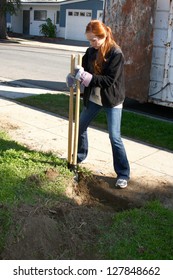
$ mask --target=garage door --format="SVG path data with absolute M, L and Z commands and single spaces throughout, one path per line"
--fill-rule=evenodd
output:
M 86 25 L 89 23 L 92 17 L 92 11 L 87 10 L 67 10 L 66 19 L 66 31 L 65 38 L 68 39 L 77 40 L 86 41 L 85 32 Z

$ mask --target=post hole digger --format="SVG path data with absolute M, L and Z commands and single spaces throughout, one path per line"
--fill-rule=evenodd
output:
M 75 180 L 78 181 L 77 162 L 77 153 L 78 143 L 79 123 L 80 103 L 80 81 L 76 79 L 76 96 L 75 111 L 74 124 L 73 126 L 74 106 L 74 85 L 72 81 L 70 88 L 69 109 L 69 117 L 68 136 L 68 168 L 75 173 Z M 75 76 L 76 63 L 76 59 L 75 54 L 71 55 L 71 62 L 70 73 L 73 80 L 74 74 Z M 80 67 L 82 63 L 82 55 L 78 54 L 77 64 Z

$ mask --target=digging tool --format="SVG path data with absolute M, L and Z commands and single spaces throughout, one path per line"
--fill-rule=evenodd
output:
M 73 131 L 73 106 L 74 92 L 74 88 L 72 87 L 70 87 L 70 91 L 69 106 L 69 118 L 68 135 L 68 167 L 70 170 L 72 163 L 72 147 Z M 74 73 L 75 65 L 75 55 L 71 55 L 71 65 L 70 72 L 73 76 Z
M 77 175 L 77 155 L 78 141 L 79 127 L 79 123 L 80 103 L 80 81 L 77 81 L 76 84 L 76 96 L 75 111 L 74 130 L 74 139 L 73 136 L 73 107 L 74 95 L 74 91 L 73 87 L 70 87 L 70 91 L 69 110 L 69 122 L 68 141 L 68 168 L 72 171 Z M 74 74 L 75 66 L 75 57 L 73 54 L 71 57 L 71 74 Z M 80 54 L 78 54 L 78 65 L 81 66 L 82 62 L 82 55 Z

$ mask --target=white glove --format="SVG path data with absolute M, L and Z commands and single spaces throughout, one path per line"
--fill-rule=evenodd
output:
M 75 74 L 74 75 L 76 80 L 81 81 L 81 74 L 84 72 L 84 68 L 82 66 L 78 65 L 77 65 L 75 69 Z
M 77 66 L 75 70 L 76 76 L 75 74 L 75 79 L 81 82 L 83 86 L 84 85 L 86 87 L 88 87 L 92 79 L 93 75 L 86 71 L 84 71 L 84 68 L 80 66 Z
M 66 78 L 66 81 L 67 87 L 71 87 L 75 88 L 76 84 L 76 81 L 74 76 L 70 73 L 69 73 Z

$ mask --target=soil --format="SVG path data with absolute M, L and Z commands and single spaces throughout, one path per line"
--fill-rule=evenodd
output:
M 142 206 L 148 201 L 158 199 L 166 207 L 173 209 L 173 187 L 166 181 L 162 179 L 152 178 L 148 179 L 145 175 L 138 178 L 133 178 L 130 182 L 129 186 L 124 190 L 114 188 L 115 179 L 113 174 L 105 173 L 107 175 L 92 173 L 92 165 L 89 165 L 92 174 L 90 177 L 80 173 L 78 175 L 78 181 L 74 181 L 67 189 L 66 193 L 70 201 L 61 201 L 52 207 L 45 205 L 38 205 L 34 207 L 29 205 L 21 205 L 13 210 L 13 225 L 10 231 L 5 248 L 0 257 L 0 259 L 23 260 L 27 259 L 29 260 L 40 259 L 38 260 L 53 259 L 61 260 L 64 259 L 101 259 L 94 247 L 100 233 L 111 225 L 112 218 L 117 212 Z M 8 132 L 13 131 L 14 140 L 14 132 L 18 129 L 17 125 L 1 118 L 0 128 Z M 47 174 L 52 181 L 57 175 L 55 171 L 50 169 Z
M 37 206 L 37 208 L 26 205 L 22 205 L 14 211 L 13 217 L 14 223 L 7 241 L 7 245 L 4 251 L 1 255 L 1 259 L 20 260 L 32 260 L 36 259 L 40 260 L 53 259 L 59 260 L 68 259 L 99 259 L 97 252 L 93 252 L 93 247 L 101 231 L 100 226 L 109 227 L 111 222 L 112 214 L 107 211 L 101 211 L 95 207 L 83 206 L 79 206 L 72 202 L 59 202 L 51 209 Z M 18 230 L 17 235 L 15 235 L 16 231 L 16 223 L 18 226 Z

